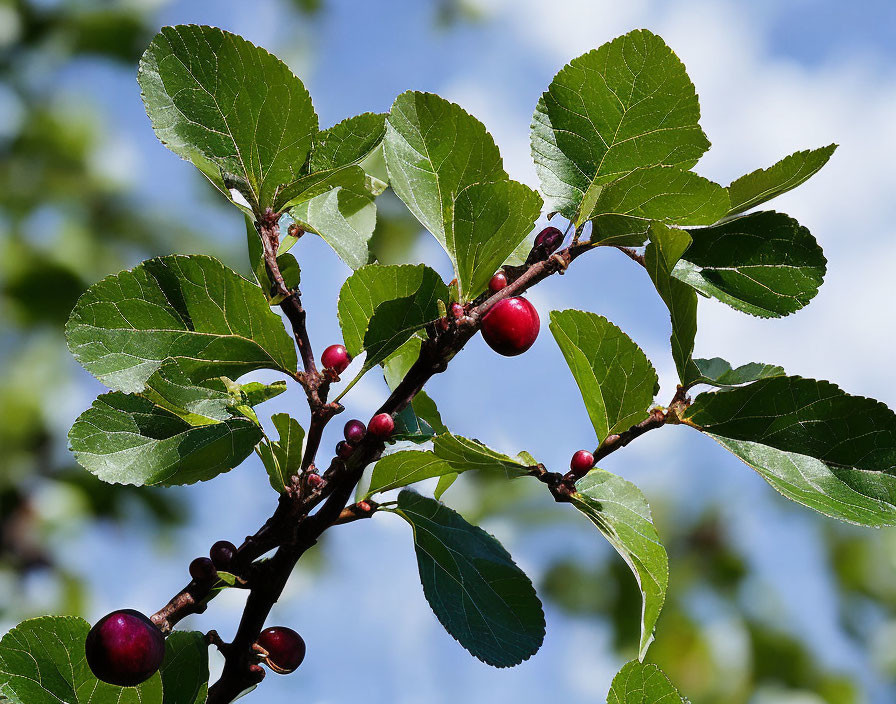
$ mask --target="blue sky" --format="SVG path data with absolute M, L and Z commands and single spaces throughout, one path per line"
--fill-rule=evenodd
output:
M 158 3 L 158 24 L 202 22 L 235 31 L 279 54 L 309 86 L 323 127 L 362 111 L 386 111 L 395 95 L 409 88 L 436 91 L 463 105 L 486 123 L 498 142 L 512 177 L 537 186 L 528 153 L 528 125 L 536 98 L 564 62 L 632 28 L 646 27 L 663 35 L 684 61 L 701 97 L 703 124 L 714 146 L 697 170 L 723 183 L 796 150 L 836 142 L 842 145 L 829 166 L 812 181 L 774 204 L 812 229 L 830 260 L 827 282 L 811 307 L 789 319 L 769 321 L 749 318 L 710 301 L 701 305 L 697 355 L 782 364 L 789 372 L 835 380 L 852 393 L 871 395 L 896 407 L 896 370 L 892 369 L 893 318 L 880 303 L 889 299 L 889 268 L 896 251 L 894 231 L 896 75 L 893 71 L 896 6 L 883 0 L 850 3 L 764 0 L 752 3 L 698 1 L 476 0 L 487 21 L 435 31 L 432 4 L 418 0 L 384 3 L 326 0 L 329 10 L 320 20 L 296 20 L 274 0 Z M 293 678 L 270 677 L 251 701 L 349 702 L 362 689 L 372 702 L 539 702 L 552 695 L 570 702 L 602 702 L 617 663 L 609 653 L 607 631 L 600 624 L 575 622 L 549 608 L 546 645 L 533 660 L 515 669 L 496 671 L 472 659 L 443 632 L 422 597 L 408 529 L 399 518 L 386 516 L 337 530 L 326 543 L 327 567 L 322 574 L 297 573 L 272 621 L 296 626 L 310 643 L 307 664 Z M 640 484 L 648 496 L 673 497 L 676 511 L 696 511 L 711 501 L 727 501 L 726 514 L 762 585 L 774 591 L 783 622 L 815 643 L 827 659 L 869 677 L 837 626 L 832 593 L 817 540 L 820 518 L 793 510 L 745 466 L 686 429 L 668 428 L 644 438 L 604 466 Z M 499 361 L 478 339 L 454 361 L 452 371 L 429 386 L 450 428 L 508 451 L 529 450 L 551 467 L 562 467 L 574 449 L 594 444 L 594 436 L 577 391 L 549 334 L 523 357 Z M 96 556 L 95 615 L 123 605 L 152 612 L 185 581 L 186 564 L 219 537 L 239 541 L 268 514 L 275 499 L 258 464 L 252 461 L 208 485 L 178 490 L 196 504 L 196 522 L 173 544 L 155 548 L 144 535 L 95 530 L 78 536 L 69 554 Z M 100 106 L 111 130 L 106 150 L 97 156 L 97 167 L 134 183 L 145 202 L 175 213 L 208 196 L 200 178 L 156 141 L 142 110 L 134 74 L 87 61 L 53 77 L 63 96 L 88 97 Z M 661 402 L 674 391 L 667 314 L 641 271 L 616 252 L 601 252 L 531 294 L 544 320 L 551 309 L 581 307 L 600 312 L 621 326 L 643 347 L 662 375 Z M 340 339 L 335 317 L 336 294 L 348 271 L 319 240 L 302 241 L 303 281 L 317 348 Z M 585 561 L 611 559 L 610 549 L 584 527 L 567 542 L 549 540 L 504 519 L 487 525 L 536 579 L 548 557 L 564 553 Z M 230 633 L 238 617 L 241 594 L 222 597 L 187 626 Z M 204 224 L 240 254 L 244 235 L 241 215 L 207 207 L 201 211 Z M 347 413 L 364 419 L 379 403 L 384 387 L 371 378 L 348 397 Z M 99 389 L 85 377 L 77 392 L 60 401 L 57 422 L 65 429 Z M 551 370 L 530 408 L 519 402 L 525 375 Z M 446 271 L 444 256 L 429 239 L 413 255 Z M 462 509 L 469 486 L 461 485 L 445 498 Z M 336 692 L 331 685 L 334 662 L 347 662 Z M 267 413 L 288 409 L 296 394 L 268 404 Z

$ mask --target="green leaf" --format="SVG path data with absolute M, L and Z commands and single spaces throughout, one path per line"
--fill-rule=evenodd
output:
M 254 407 L 279 395 L 286 391 L 286 382 L 282 380 L 278 380 L 269 384 L 260 382 L 249 382 L 241 384 L 236 384 L 247 404 Z
M 524 476 L 529 468 L 536 463 L 532 461 L 531 456 L 521 454 L 515 458 L 494 450 L 475 439 L 469 439 L 461 436 L 445 433 L 437 436 L 434 441 L 434 451 L 435 455 L 447 462 L 453 471 L 460 473 L 465 471 L 474 470 L 503 473 L 508 478 Z
M 608 694 L 607 704 L 688 704 L 687 700 L 681 695 L 668 678 L 656 665 L 633 661 L 626 664 L 615 676 Z
M 532 121 L 531 134 L 532 153 L 548 207 L 571 220 L 578 220 L 582 200 L 595 201 L 598 187 L 641 167 L 668 165 L 690 168 L 711 145 L 698 124 L 700 112 L 696 93 L 682 63 L 661 38 L 646 30 L 637 29 L 573 60 L 557 74 L 539 102 Z
M 731 388 L 762 379 L 785 375 L 784 369 L 779 366 L 757 363 L 748 363 L 733 369 L 730 363 L 720 358 L 712 358 L 710 359 L 693 359 L 693 375 L 682 382 L 686 385 L 706 384 L 722 388 Z
M 369 340 L 370 345 L 377 341 L 379 354 L 390 346 L 382 343 L 391 341 L 393 348 L 383 359 L 393 353 L 423 324 L 439 317 L 437 301 L 448 302 L 448 290 L 437 273 L 424 265 L 368 265 L 360 269 L 347 279 L 339 292 L 338 313 L 346 348 L 353 357 L 359 354 L 369 345 L 365 341 L 371 320 L 382 304 L 389 304 L 381 313 L 377 328 Z M 395 345 L 395 340 L 402 338 L 401 343 Z M 408 334 L 408 327 L 415 327 Z M 401 333 L 392 339 L 396 331 Z
M 446 430 L 434 438 L 432 451 L 403 451 L 386 456 L 377 463 L 372 474 L 369 493 L 382 492 L 412 484 L 429 478 L 455 475 L 472 470 L 501 473 L 508 478 L 526 476 L 529 468 L 538 463 L 527 453 L 521 453 L 515 458 L 491 449 L 477 440 L 450 434 Z
M 301 469 L 305 431 L 298 422 L 286 413 L 273 414 L 271 420 L 279 435 L 278 441 L 262 442 L 258 447 L 259 454 L 267 470 L 271 485 L 277 491 L 282 493 L 290 483 L 290 478 L 298 473 Z
M 364 113 L 346 119 L 330 128 L 319 133 L 315 138 L 311 154 L 309 170 L 311 173 L 331 170 L 360 163 L 374 151 L 382 142 L 385 132 L 386 113 Z
M 417 444 L 422 444 L 431 440 L 436 433 L 430 425 L 416 414 L 412 404 L 409 404 L 395 416 L 395 429 L 390 437 L 390 441 L 395 442 L 408 441 Z
M 684 416 L 684 421 L 708 434 L 755 469 L 785 496 L 830 516 L 865 525 L 892 525 L 896 516 L 896 415 L 884 405 L 872 399 L 849 395 L 830 382 L 787 376 L 777 376 L 729 390 L 698 395 Z
M 536 653 L 544 640 L 545 622 L 540 602 L 530 581 L 496 539 L 481 529 L 466 522 L 460 515 L 436 501 L 406 490 L 399 493 L 398 504 L 394 511 L 412 525 L 421 581 L 425 595 L 439 620 L 448 632 L 475 657 L 495 667 L 509 667 L 524 661 Z
M 611 434 L 618 433 L 647 418 L 649 407 L 657 390 L 658 379 L 653 367 L 642 351 L 624 332 L 601 316 L 581 311 L 568 310 L 551 312 L 550 329 L 566 360 L 580 389 L 600 444 Z
M 166 638 L 166 653 L 161 672 L 164 695 L 163 704 L 204 704 L 207 696 L 209 673 L 209 660 L 208 647 L 203 632 L 174 631 Z
M 433 495 L 436 500 L 440 500 L 442 495 L 444 494 L 457 479 L 459 475 L 458 473 L 452 473 L 441 476 L 433 493 Z
M 185 371 L 180 360 L 169 360 L 148 380 L 146 389 L 141 395 L 147 398 L 155 404 L 181 417 L 191 425 L 197 426 L 212 424 L 233 417 L 231 407 L 237 405 L 238 400 L 221 377 L 195 382 L 191 380 Z
M 592 243 L 638 246 L 644 243 L 651 221 L 680 225 L 711 225 L 723 217 L 728 210 L 729 200 L 726 190 L 719 185 L 692 172 L 669 166 L 655 166 L 637 169 L 604 186 L 592 209 L 580 217 L 580 223 L 590 219 L 593 223 Z
M 738 310 L 761 317 L 780 317 L 802 309 L 816 294 L 826 273 L 826 260 L 820 247 L 807 229 L 788 216 L 771 211 L 763 211 L 740 217 L 717 226 L 689 231 L 694 241 L 673 272 L 674 276 L 707 296 L 712 296 Z
M 576 492 L 571 498 L 573 505 L 587 516 L 597 527 L 632 570 L 642 595 L 641 632 L 639 658 L 643 659 L 652 640 L 655 626 L 664 602 L 668 581 L 668 558 L 652 520 L 649 507 L 640 489 L 632 483 L 603 470 L 598 469 L 590 472 L 576 484 Z
M 455 266 L 461 303 L 472 300 L 486 288 L 489 280 L 532 230 L 540 214 L 542 203 L 541 196 L 523 184 L 508 180 L 498 182 L 474 184 L 461 191 L 454 202 L 454 228 L 447 231 L 448 251 Z
M 66 334 L 70 351 L 80 363 L 103 383 L 116 390 L 139 391 L 167 359 L 178 359 L 186 373 L 195 381 L 220 375 L 235 378 L 254 370 L 267 368 L 293 375 L 297 364 L 295 348 L 279 317 L 271 310 L 261 289 L 210 257 L 195 256 L 169 256 L 146 261 L 135 268 L 106 278 L 91 287 L 81 296 L 66 326 Z
M 397 96 L 387 119 L 384 151 L 391 187 L 417 218 L 436 238 L 449 254 L 453 255 L 452 232 L 454 199 L 471 184 L 507 180 L 497 146 L 483 124 L 456 105 L 434 94 L 410 91 Z
M 839 145 L 832 144 L 825 147 L 797 152 L 788 156 L 767 169 L 759 169 L 732 182 L 728 187 L 731 203 L 728 215 L 738 214 L 770 200 L 802 184 L 823 167 Z
M 672 277 L 673 269 L 691 243 L 691 238 L 686 231 L 666 227 L 658 223 L 653 223 L 650 229 L 650 242 L 645 250 L 644 261 L 646 269 L 660 295 L 670 312 L 672 331 L 670 340 L 673 356 L 681 383 L 696 373 L 692 359 L 697 329 L 697 294 L 692 288 Z
M 158 138 L 182 158 L 190 160 L 227 196 L 233 188 L 245 197 L 254 213 L 261 214 L 268 206 L 278 212 L 283 202 L 280 192 L 299 179 L 318 127 L 318 121 L 308 93 L 301 81 L 275 56 L 237 36 L 213 27 L 189 25 L 162 28 L 140 60 L 138 78 L 147 110 Z
M 69 433 L 70 446 L 78 462 L 102 480 L 111 483 L 139 485 L 182 485 L 207 480 L 240 464 L 251 452 L 262 436 L 260 428 L 253 422 L 244 418 L 234 418 L 208 425 L 194 426 L 179 416 L 138 395 L 113 392 L 100 396 L 75 422 Z
M 374 467 L 367 492 L 367 496 L 406 486 L 434 477 L 440 477 L 454 472 L 450 465 L 432 452 L 426 451 L 408 450 L 388 455 L 379 460 Z
M 368 263 L 369 257 L 368 244 L 376 224 L 376 208 L 373 197 L 367 190 L 365 183 L 356 181 L 334 188 L 316 196 L 290 209 L 290 214 L 304 230 L 318 235 L 327 242 L 344 262 L 353 269 L 358 269 Z
M 69 617 L 41 617 L 22 622 L 6 634 L 0 641 L 0 695 L 17 704 L 163 704 L 162 678 L 157 674 L 137 687 L 119 687 L 101 682 L 92 674 L 86 662 L 85 643 L 90 626 L 84 619 Z

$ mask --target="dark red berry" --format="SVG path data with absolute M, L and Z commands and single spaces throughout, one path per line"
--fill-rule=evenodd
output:
M 485 315 L 482 322 L 482 335 L 488 345 L 499 354 L 506 356 L 513 356 L 521 354 L 530 348 L 537 338 L 540 328 L 540 321 L 537 311 L 527 299 L 520 297 L 512 297 L 499 301 Z
M 296 670 L 304 660 L 306 649 L 305 642 L 299 634 L 290 628 L 280 626 L 267 629 L 261 633 L 256 644 L 268 653 L 264 661 L 273 671 L 279 674 L 287 674 Z
M 387 413 L 381 413 L 374 416 L 370 421 L 368 425 L 368 431 L 376 437 L 383 439 L 388 438 L 394 430 L 394 421 L 391 415 Z
M 369 503 L 365 501 L 361 501 L 357 503 L 357 509 L 365 513 L 369 513 L 372 509 Z
M 189 566 L 189 573 L 194 580 L 199 583 L 204 583 L 213 580 L 217 575 L 217 570 L 212 560 L 206 557 L 198 557 L 191 562 Z
M 351 361 L 351 357 L 344 346 L 336 344 L 328 347 L 324 350 L 321 356 L 321 362 L 324 367 L 332 370 L 337 374 L 341 374 L 349 365 Z
M 344 436 L 347 442 L 356 445 L 362 441 L 366 433 L 366 426 L 359 420 L 353 419 L 347 422 L 344 427 Z
M 165 643 L 163 633 L 142 613 L 132 610 L 120 610 L 109 614 L 96 623 L 87 636 L 85 649 L 88 665 L 95 676 L 102 681 L 119 686 L 135 686 L 150 678 L 161 666 L 165 652 Z
M 465 314 L 464 307 L 460 304 L 455 302 L 450 305 L 450 311 L 454 318 L 458 319 L 462 318 Z
M 230 565 L 237 551 L 236 546 L 232 543 L 225 540 L 214 543 L 210 550 L 210 557 L 215 566 L 219 570 L 226 570 Z
M 562 231 L 555 227 L 547 227 L 536 236 L 534 243 L 536 248 L 538 248 L 546 255 L 550 255 L 558 249 L 564 238 Z
M 336 455 L 340 458 L 344 460 L 350 457 L 354 450 L 354 446 L 349 443 L 345 441 L 340 441 L 336 446 Z
M 572 457 L 570 463 L 570 469 L 572 474 L 579 478 L 583 476 L 594 467 L 595 459 L 591 452 L 584 450 L 578 450 Z
M 502 271 L 498 271 L 490 280 L 488 286 L 489 290 L 494 293 L 500 291 L 508 285 L 506 274 Z
M 318 474 L 314 473 L 307 474 L 307 481 L 309 485 L 313 488 L 319 487 L 323 483 L 323 479 Z

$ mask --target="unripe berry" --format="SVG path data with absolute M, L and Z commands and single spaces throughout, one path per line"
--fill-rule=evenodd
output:
M 204 583 L 209 582 L 217 577 L 217 570 L 212 560 L 206 557 L 198 557 L 191 562 L 189 566 L 189 572 L 192 578 L 198 583 Z
M 362 441 L 366 433 L 366 426 L 360 420 L 352 419 L 347 422 L 344 427 L 344 436 L 346 441 L 354 445 L 356 445 Z
M 269 653 L 264 661 L 273 671 L 279 674 L 288 674 L 296 670 L 304 660 L 306 649 L 305 642 L 297 632 L 287 627 L 280 626 L 267 629 L 260 634 L 256 644 Z
M 120 610 L 109 614 L 96 623 L 87 636 L 85 647 L 88 666 L 97 678 L 107 683 L 119 686 L 135 686 L 149 679 L 161 666 L 165 652 L 165 643 L 163 633 L 142 613 L 132 610 Z
M 357 509 L 365 513 L 369 513 L 372 510 L 370 504 L 366 501 L 361 501 L 357 503 Z
M 214 543 L 210 550 L 210 557 L 215 566 L 219 570 L 226 570 L 230 565 L 237 551 L 236 546 L 232 543 L 225 540 Z
M 344 460 L 349 458 L 354 451 L 354 447 L 349 443 L 345 441 L 340 441 L 336 446 L 336 455 L 340 458 Z
M 530 348 L 537 338 L 540 328 L 539 316 L 533 305 L 527 299 L 520 297 L 512 297 L 501 300 L 486 313 L 482 321 L 482 335 L 488 345 L 499 354 L 506 356 L 513 356 L 521 354 Z
M 324 367 L 332 370 L 337 374 L 341 374 L 349 365 L 351 361 L 351 357 L 343 345 L 336 344 L 328 347 L 324 350 L 321 356 L 321 362 Z
M 580 478 L 586 474 L 594 467 L 595 459 L 591 452 L 584 450 L 578 450 L 572 457 L 570 463 L 570 468 L 571 472 L 576 478 Z
M 464 307 L 460 304 L 455 302 L 450 305 L 450 311 L 454 318 L 458 319 L 462 318 L 465 314 Z
M 503 271 L 498 271 L 490 280 L 488 286 L 489 290 L 493 293 L 496 293 L 506 287 L 508 283 L 506 275 Z
M 368 425 L 368 432 L 381 439 L 388 438 L 394 430 L 394 421 L 391 415 L 387 413 L 381 413 L 374 416 L 370 421 Z
M 545 255 L 549 255 L 556 251 L 563 241 L 564 237 L 562 231 L 555 227 L 547 227 L 536 236 L 534 243 L 536 247 L 543 251 Z

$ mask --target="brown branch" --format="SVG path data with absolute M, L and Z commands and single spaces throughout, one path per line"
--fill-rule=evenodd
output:
M 246 559 L 274 541 L 278 549 L 271 559 L 258 564 L 251 575 L 250 592 L 234 641 L 225 645 L 225 664 L 221 677 L 209 690 L 208 704 L 228 704 L 243 691 L 259 681 L 258 669 L 254 667 L 257 657 L 252 648 L 298 560 L 318 539 L 323 532 L 333 525 L 363 518 L 375 512 L 375 504 L 367 502 L 371 508 L 368 513 L 357 504 L 346 508 L 365 467 L 380 457 L 385 447 L 381 440 L 368 434 L 357 446 L 347 461 L 334 458 L 314 491 L 309 493 L 306 474 L 298 476 L 295 490 L 283 496 L 277 510 L 261 530 L 240 548 L 240 565 L 246 567 Z M 419 356 L 403 379 L 377 411 L 394 415 L 406 407 L 433 376 L 444 371 L 450 361 L 478 331 L 482 319 L 491 307 L 505 298 L 520 294 L 548 276 L 563 271 L 580 254 L 590 249 L 590 244 L 568 248 L 530 266 L 505 288 L 472 308 L 466 316 L 423 342 Z M 307 466 L 312 462 L 324 425 L 341 407 L 317 396 L 313 378 L 321 375 L 306 368 L 304 382 L 313 414 L 305 452 L 311 456 Z M 320 415 L 324 409 L 334 407 L 328 415 Z M 303 330 L 303 318 L 297 322 Z M 273 242 L 273 232 L 267 236 Z
M 644 255 L 638 252 L 632 248 L 619 245 L 615 245 L 615 248 L 622 252 L 634 261 L 642 266 L 646 267 L 645 259 Z

